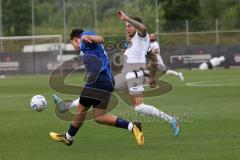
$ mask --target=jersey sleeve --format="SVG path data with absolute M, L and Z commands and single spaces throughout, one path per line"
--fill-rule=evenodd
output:
M 92 49 L 94 45 L 95 44 L 93 44 L 86 42 L 82 42 L 81 40 L 80 46 L 81 51 L 85 54 L 86 52 L 92 50 Z M 94 32 L 90 31 L 86 31 L 82 33 L 80 37 L 80 39 L 83 37 L 81 36 L 87 35 L 91 35 L 89 36 L 96 35 Z
M 80 37 L 80 38 L 85 35 L 96 35 L 94 32 L 90 31 L 86 31 L 82 33 Z

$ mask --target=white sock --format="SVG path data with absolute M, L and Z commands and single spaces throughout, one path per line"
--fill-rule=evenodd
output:
M 141 113 L 144 114 L 158 117 L 170 123 L 173 121 L 173 117 L 172 117 L 156 108 L 152 106 L 144 104 L 144 103 L 141 104 L 135 107 L 135 109 L 136 111 Z
M 166 74 L 177 76 L 179 76 L 179 73 L 173 70 L 167 70 Z
M 128 130 L 132 132 L 133 128 L 133 123 L 131 122 L 129 122 L 128 126 Z
M 66 136 L 67 140 L 72 141 L 73 141 L 74 137 L 69 135 L 68 131 L 66 134 Z
M 79 102 L 80 98 L 79 98 L 75 100 L 74 100 L 70 106 L 69 109 L 75 107 L 79 105 Z

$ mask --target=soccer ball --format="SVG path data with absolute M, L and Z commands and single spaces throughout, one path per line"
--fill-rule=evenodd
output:
M 39 112 L 43 110 L 47 107 L 47 102 L 44 96 L 40 95 L 36 95 L 32 97 L 30 103 L 31 108 Z

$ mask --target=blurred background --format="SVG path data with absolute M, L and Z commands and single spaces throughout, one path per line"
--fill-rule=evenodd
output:
M 147 0 L 48 0 L 0 0 L 0 67 L 1 75 L 19 74 L 45 74 L 49 73 L 62 63 L 77 55 L 69 43 L 69 35 L 72 29 L 76 27 L 94 31 L 105 38 L 105 46 L 113 62 L 117 62 L 114 55 L 121 52 L 120 44 L 125 40 L 125 31 L 124 24 L 117 19 L 116 12 L 123 9 L 128 15 L 135 15 L 141 17 L 144 23 L 147 27 L 149 33 L 156 33 L 161 47 L 161 54 L 165 63 L 172 68 L 186 68 L 191 69 L 197 67 L 200 63 L 205 62 L 213 57 L 226 56 L 226 62 L 220 66 L 227 68 L 240 66 L 240 0 Z

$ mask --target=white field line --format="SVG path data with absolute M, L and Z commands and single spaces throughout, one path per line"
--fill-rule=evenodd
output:
M 210 86 L 214 87 L 223 86 L 240 86 L 240 78 L 236 79 L 225 79 L 217 80 L 201 81 L 189 82 L 185 84 L 186 86 L 201 87 L 206 87 Z M 209 83 L 213 83 L 214 84 L 209 84 Z

